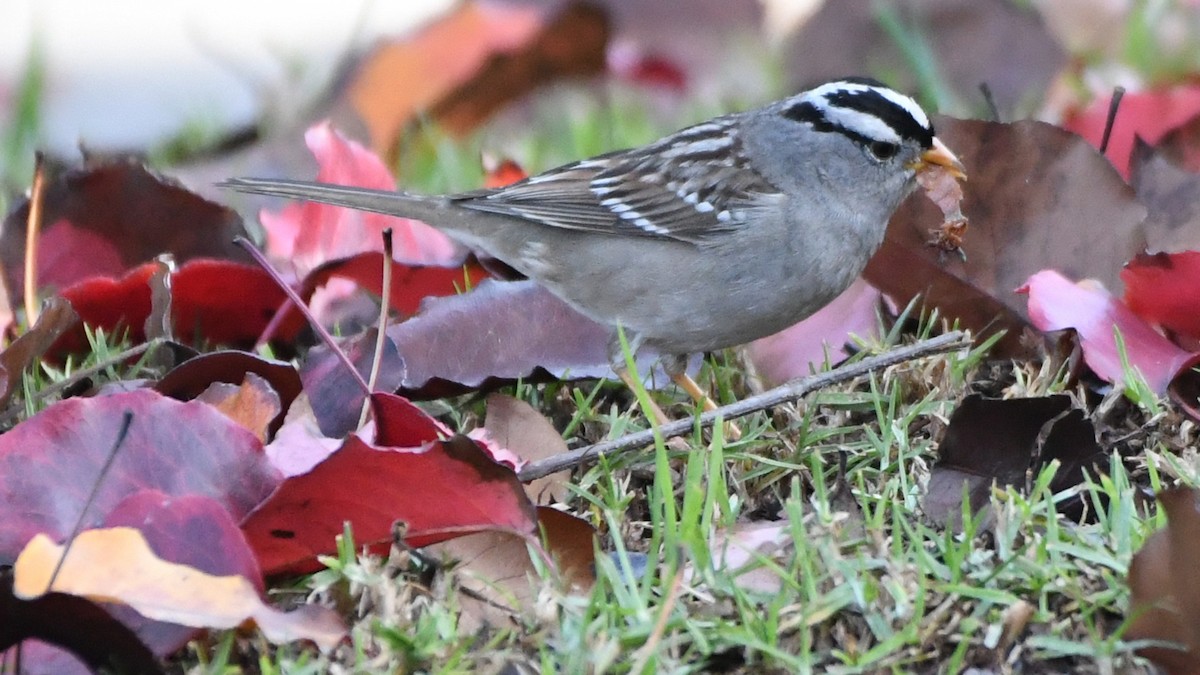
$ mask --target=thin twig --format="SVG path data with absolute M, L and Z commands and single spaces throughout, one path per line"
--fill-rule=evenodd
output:
M 1113 94 L 1110 102 L 1103 133 L 1099 148 L 1100 154 L 1105 155 L 1106 154 L 1109 142 L 1121 101 L 1125 93 L 1125 88 L 1119 86 L 1114 88 Z
M 289 298 L 303 315 L 324 343 L 335 355 L 349 371 L 366 396 L 370 396 L 371 390 L 366 381 L 343 350 L 339 348 L 331 335 L 315 318 L 307 306 L 292 287 L 284 281 L 259 250 L 248 239 L 238 236 L 234 241 L 251 255 L 258 264 L 271 276 L 278 286 Z
M 63 551 L 50 577 L 46 587 L 46 592 L 50 592 L 57 577 L 61 570 L 73 543 L 83 527 L 87 512 L 94 501 L 107 475 L 114 463 L 116 457 L 126 438 L 133 419 L 133 412 L 127 409 L 123 414 L 117 436 L 107 458 L 93 484 L 90 494 L 86 500 L 71 532 L 65 540 Z
M 90 367 L 72 372 L 70 376 L 44 387 L 33 394 L 28 400 L 41 400 L 53 394 L 66 389 L 83 380 L 159 346 L 163 345 L 166 341 L 161 338 L 155 338 L 142 344 L 134 346 Z M 25 405 L 14 404 L 0 414 L 0 426 L 12 420 L 25 410 Z
M 24 302 L 27 326 L 33 326 L 38 318 L 37 255 L 40 230 L 42 225 L 45 184 L 45 163 L 43 154 L 39 151 L 35 156 L 35 166 L 27 216 L 24 269 Z
M 382 359 L 387 337 L 385 331 L 389 315 L 393 264 L 393 232 L 391 228 L 386 228 L 382 234 L 384 251 L 383 260 L 381 302 L 375 346 L 368 382 L 369 391 L 374 391 L 381 366 Z M 362 428 L 366 422 L 370 407 L 371 399 L 369 394 L 364 400 L 357 428 Z
M 652 429 L 638 432 L 526 464 L 517 474 L 522 482 L 528 482 L 562 470 L 653 444 L 656 432 L 667 438 L 689 434 L 696 426 L 709 427 L 719 419 L 731 420 L 799 399 L 812 391 L 838 383 L 848 381 L 871 372 L 913 359 L 967 347 L 971 344 L 962 331 L 952 331 L 936 337 L 842 366 L 833 370 L 789 382 L 758 395 L 706 412 L 698 417 L 689 417 Z

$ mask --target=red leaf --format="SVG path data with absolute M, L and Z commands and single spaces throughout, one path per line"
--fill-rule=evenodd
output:
M 255 266 L 217 260 L 195 260 L 182 266 L 172 277 L 172 313 L 177 336 L 189 344 L 198 338 L 211 343 L 249 348 L 254 344 L 278 309 L 286 299 L 286 295 L 263 269 Z M 296 316 L 275 331 L 275 336 L 285 341 L 291 340 L 304 326 L 303 319 Z
M 1142 254 L 1130 261 L 1121 272 L 1121 278 L 1126 287 L 1124 303 L 1138 315 L 1147 321 L 1193 339 L 1200 339 L 1200 251 L 1186 251 L 1179 253 Z
M 1019 291 L 1029 295 L 1028 309 L 1032 323 L 1040 330 L 1053 331 L 1074 328 L 1079 335 L 1086 363 L 1100 378 L 1116 383 L 1125 379 L 1113 329 L 1119 329 L 1124 341 L 1129 363 L 1138 370 L 1156 393 L 1163 393 L 1178 373 L 1200 360 L 1200 355 L 1184 351 L 1155 331 L 1106 290 L 1093 282 L 1073 283 L 1055 271 L 1046 270 L 1033 275 Z
M 1112 129 L 1106 155 L 1126 180 L 1130 174 L 1130 160 L 1136 136 L 1153 145 L 1174 129 L 1184 124 L 1200 113 L 1200 85 L 1179 85 L 1150 91 L 1126 93 L 1122 99 Z M 1068 117 L 1062 126 L 1080 135 L 1098 148 L 1102 139 L 1106 123 L 1111 95 L 1096 98 L 1087 108 Z
M 544 288 L 530 281 L 503 282 L 487 279 L 470 293 L 430 299 L 416 316 L 388 327 L 377 389 L 402 392 L 413 398 L 439 397 L 518 378 L 539 381 L 552 377 L 588 378 L 612 376 L 607 349 L 612 329 L 584 317 Z M 301 375 L 324 434 L 338 436 L 355 429 L 363 391 L 332 352 L 315 347 L 302 367 Z M 375 351 L 373 331 L 341 343 L 360 373 L 367 373 Z M 649 372 L 657 355 L 643 348 L 639 353 L 639 366 Z
M 482 529 L 507 529 L 524 535 L 536 532 L 536 514 L 513 470 L 493 460 L 479 445 L 464 436 L 407 447 L 371 444 L 354 435 L 336 452 L 305 474 L 289 478 L 241 524 L 266 574 L 312 569 L 315 556 L 334 552 L 335 538 L 343 532 L 343 523 L 350 522 L 357 544 L 372 545 L 389 542 L 395 520 L 407 524 L 407 544 L 419 547 Z M 409 443 L 437 430 L 434 424 L 419 419 L 406 401 L 390 395 L 378 394 L 372 396 L 383 444 L 392 439 Z
M 503 159 L 497 162 L 490 162 L 485 155 L 484 162 L 486 172 L 484 183 L 484 188 L 496 188 L 506 186 L 524 179 L 529 175 L 516 161 L 509 159 Z
M 0 522 L 0 562 L 11 562 L 27 541 L 39 531 L 62 540 L 79 518 L 85 501 L 114 442 L 126 410 L 134 414 L 129 433 L 82 524 L 99 527 L 117 504 L 136 491 L 153 488 L 169 495 L 195 494 L 213 497 L 238 520 L 256 506 L 276 485 L 281 477 L 268 463 L 255 436 L 203 402 L 182 403 L 147 390 L 89 399 L 70 399 L 59 402 L 0 436 L 0 490 L 5 496 L 8 516 Z
M 155 270 L 155 263 L 148 263 L 130 271 L 118 279 L 99 277 L 86 279 L 63 290 L 61 295 L 69 301 L 83 323 L 93 327 L 102 328 L 111 334 L 120 326 L 128 329 L 131 341 L 140 342 L 144 340 L 144 323 L 151 310 L 151 294 L 149 282 Z M 89 346 L 81 325 L 76 330 L 65 335 L 56 344 L 52 351 L 75 353 L 84 351 Z
M 639 85 L 663 89 L 677 93 L 682 93 L 687 89 L 688 77 L 683 68 L 671 58 L 658 54 L 644 52 L 634 45 L 624 44 L 617 48 L 609 50 L 608 65 L 611 72 L 619 78 Z
M 120 275 L 131 267 L 149 261 L 163 252 L 171 252 L 179 263 L 198 257 L 245 260 L 247 254 L 233 243 L 234 236 L 243 233 L 240 216 L 228 208 L 206 200 L 178 185 L 155 175 L 138 163 L 122 159 L 104 162 L 90 167 L 68 170 L 48 184 L 44 200 L 43 228 L 38 249 L 38 285 L 63 288 L 92 277 Z M 0 240 L 0 256 L 11 297 L 19 300 L 23 291 L 25 235 L 28 207 L 27 200 L 6 218 Z
M 422 300 L 427 297 L 442 297 L 464 292 L 481 282 L 488 274 L 473 257 L 464 264 L 451 267 L 410 265 L 393 261 L 390 300 L 390 308 L 406 317 L 416 313 Z M 382 296 L 382 253 L 373 251 L 358 254 L 348 258 L 331 261 L 318 267 L 304 280 L 301 296 L 307 300 L 317 288 L 326 284 L 332 278 L 348 279 L 377 296 Z
M 405 398 L 393 395 L 378 394 L 371 397 L 376 425 L 376 444 L 381 446 L 396 447 L 419 447 L 425 443 L 444 439 L 454 435 L 451 431 Z
M 266 272 L 257 267 L 229 261 L 204 259 L 192 261 L 181 266 L 171 277 L 172 317 L 177 336 L 183 340 L 249 347 L 253 345 L 286 297 Z M 138 342 L 145 340 L 144 323 L 151 310 L 150 280 L 156 264 L 148 263 L 132 270 L 119 279 L 103 278 L 88 279 L 61 291 L 85 324 L 112 332 L 119 327 L 128 328 L 131 340 Z M 80 352 L 88 347 L 81 325 L 76 331 L 66 334 L 54 347 L 55 352 Z M 300 315 L 293 315 L 275 333 L 280 339 L 290 340 L 304 327 Z

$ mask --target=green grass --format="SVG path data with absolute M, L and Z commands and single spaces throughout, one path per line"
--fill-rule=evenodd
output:
M 456 628 L 458 599 L 453 571 L 422 566 L 408 552 L 394 552 L 391 561 L 356 555 L 346 538 L 328 569 L 307 581 L 324 600 L 371 608 L 356 619 L 353 644 L 331 657 L 301 663 L 295 647 L 268 658 L 273 672 L 306 672 L 336 663 L 362 670 L 393 668 L 413 672 L 469 672 L 511 662 L 548 673 L 705 672 L 725 665 L 737 672 L 794 673 L 958 672 L 967 667 L 1041 668 L 1059 672 L 1147 672 L 1120 638 L 1128 595 L 1123 579 L 1131 556 L 1162 519 L 1145 511 L 1134 486 L 1158 489 L 1175 470 L 1165 428 L 1153 454 L 1131 458 L 1112 457 L 1107 473 L 1057 494 L 1049 489 L 1056 463 L 1034 475 L 1029 490 L 996 489 L 986 511 L 965 516 L 961 531 L 932 528 L 921 516 L 919 500 L 935 457 L 933 432 L 976 379 L 1003 369 L 974 353 L 928 358 L 817 394 L 791 408 L 750 420 L 744 441 L 705 443 L 697 434 L 683 453 L 660 443 L 643 454 L 603 462 L 575 476 L 569 508 L 595 525 L 600 533 L 596 585 L 586 596 L 561 595 L 551 585 L 517 625 L 461 636 Z M 785 533 L 780 550 L 756 563 L 779 574 L 780 589 L 766 595 L 744 588 L 712 545 L 719 531 L 766 512 L 778 517 Z M 517 386 L 513 391 L 546 408 L 566 399 L 579 407 L 571 422 L 576 428 L 625 430 L 645 427 L 637 403 L 628 395 L 598 396 L 596 385 Z M 1082 524 L 1059 516 L 1058 504 L 1082 494 L 1092 515 Z M 655 396 L 681 414 L 689 405 L 658 392 Z M 1032 379 L 1005 378 L 1026 393 Z M 732 366 L 709 364 L 711 377 Z M 1016 614 L 1029 615 L 1010 635 Z M 1057 384 L 1032 382 L 1047 391 Z

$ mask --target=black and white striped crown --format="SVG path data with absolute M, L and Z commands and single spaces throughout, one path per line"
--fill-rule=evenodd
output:
M 889 88 L 877 81 L 866 78 L 846 78 L 821 85 L 797 96 L 783 111 L 784 116 L 794 120 L 811 124 L 818 131 L 842 133 L 865 144 L 874 143 L 900 144 L 906 142 L 916 142 L 922 148 L 932 147 L 934 132 L 928 116 L 913 99 Z

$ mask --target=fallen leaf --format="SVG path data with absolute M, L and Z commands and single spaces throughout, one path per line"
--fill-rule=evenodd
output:
M 101 526 L 107 528 L 123 526 L 136 528 L 144 537 L 156 556 L 170 562 L 186 565 L 212 575 L 239 575 L 250 581 L 258 592 L 264 592 L 260 568 L 236 522 L 220 502 L 210 497 L 198 495 L 171 496 L 157 490 L 149 489 L 134 492 L 120 502 L 109 513 Z M 149 619 L 126 606 L 109 604 L 104 607 L 126 625 L 135 630 L 140 639 L 160 658 L 165 658 L 175 653 L 196 637 L 198 630 L 194 627 Z
M 368 546 L 391 542 L 393 522 L 402 521 L 407 525 L 407 544 L 418 547 L 481 530 L 502 529 L 526 535 L 536 531 L 534 508 L 512 468 L 498 462 L 475 442 L 461 435 L 440 441 L 441 426 L 400 397 L 377 393 L 372 398 L 378 440 L 374 445 L 355 435 L 306 474 L 289 477 L 243 521 L 242 526 L 266 574 L 312 569 L 316 556 L 333 552 L 336 539 L 349 521 L 357 543 Z
M 1153 146 L 1169 132 L 1183 125 L 1200 113 L 1200 85 L 1183 84 L 1162 87 L 1146 91 L 1124 93 L 1111 129 L 1106 155 L 1123 177 L 1129 177 L 1135 138 L 1139 138 Z M 1103 138 L 1109 110 L 1111 97 L 1111 93 L 1095 98 L 1087 107 L 1068 116 L 1063 123 L 1064 128 L 1078 134 L 1097 148 Z
M 0 573 L 0 615 L 6 619 L 0 622 L 0 662 L 11 663 L 15 657 L 7 650 L 21 643 L 22 675 L 72 675 L 96 672 L 102 669 L 134 675 L 158 675 L 165 672 L 155 656 L 131 630 L 90 600 L 54 591 L 28 601 L 13 594 L 13 576 L 11 570 Z
M 46 535 L 38 534 L 28 543 L 14 564 L 14 595 L 24 599 L 40 596 L 51 590 L 88 598 L 100 602 L 123 603 L 149 618 L 198 627 L 232 629 L 252 619 L 266 638 L 277 644 L 297 640 L 312 640 L 324 651 L 332 650 L 347 634 L 337 615 L 327 608 L 310 605 L 285 613 L 266 605 L 252 583 L 242 576 L 212 576 L 189 566 L 166 562 L 156 556 L 137 529 L 125 527 L 83 530 L 71 542 L 70 555 L 63 560 L 65 547 L 57 545 Z
M 527 172 L 514 160 L 507 158 L 497 160 L 484 154 L 483 161 L 485 171 L 484 188 L 496 188 L 506 186 L 528 177 Z
M 852 335 L 869 341 L 878 334 L 881 295 L 879 291 L 860 278 L 838 297 L 809 317 L 777 334 L 752 342 L 747 347 L 746 353 L 757 372 L 768 384 L 775 385 L 822 370 L 826 364 L 837 364 L 849 356 L 846 347 Z
M 586 318 L 545 289 L 530 281 L 500 282 L 486 280 L 470 293 L 429 301 L 415 317 L 389 327 L 388 332 L 407 368 L 402 385 L 403 389 L 419 389 L 435 378 L 475 388 L 491 378 L 506 380 L 530 377 L 539 367 L 558 377 L 567 374 L 576 379 L 610 375 L 608 345 L 611 329 Z M 449 333 L 457 336 L 453 341 L 444 339 Z
M 50 349 L 63 333 L 77 324 L 78 316 L 69 303 L 61 297 L 51 297 L 43 307 L 34 326 L 16 339 L 0 354 L 0 408 L 6 406 L 14 391 L 14 386 L 20 384 L 22 374 Z
M 461 588 L 467 591 L 458 597 L 462 613 L 459 624 L 460 634 L 474 634 L 484 625 L 509 626 L 515 618 L 532 614 L 542 584 L 529 551 L 532 547 L 536 552 L 539 546 L 554 564 L 552 568 L 563 590 L 579 594 L 589 592 L 595 580 L 594 572 L 595 530 L 588 522 L 544 505 L 536 510 L 542 539 L 505 530 L 489 530 L 466 535 L 426 547 L 424 552 L 434 557 L 454 561 L 454 574 Z
M 1027 473 L 1037 474 L 1050 461 L 1060 462 L 1051 487 L 1056 493 L 1078 484 L 1086 471 L 1098 472 L 1106 458 L 1096 440 L 1094 428 L 1080 410 L 1072 410 L 1070 398 L 1064 395 L 1017 399 L 987 399 L 975 394 L 966 397 L 953 412 L 938 448 L 938 460 L 931 473 L 921 504 L 926 516 L 941 527 L 960 528 L 963 509 L 964 486 L 968 502 L 968 512 L 974 514 L 989 505 L 992 486 L 1024 488 Z M 1059 504 L 1077 510 L 1078 503 Z
M 507 395 L 495 393 L 488 396 L 484 426 L 488 438 L 512 452 L 524 462 L 531 462 L 567 452 L 568 447 L 561 435 L 545 417 L 528 403 Z M 524 487 L 533 502 L 540 504 L 565 502 L 569 493 L 566 483 L 571 472 L 564 470 L 533 481 Z
M 786 71 L 792 90 L 851 73 L 886 73 L 893 79 L 888 83 L 903 91 L 916 91 L 927 82 L 920 81 L 918 69 L 899 66 L 911 62 L 905 50 L 918 41 L 930 50 L 927 55 L 937 66 L 936 85 L 943 93 L 940 105 L 972 109 L 982 102 L 978 87 L 985 82 L 993 93 L 1002 116 L 1008 117 L 1025 106 L 1031 92 L 1042 92 L 1067 63 L 1066 54 L 1035 13 L 1005 0 L 986 0 L 963 3 L 956 0 L 915 0 L 881 3 L 870 0 L 829 0 L 786 42 Z
M 1100 285 L 1091 281 L 1074 283 L 1056 271 L 1047 270 L 1033 275 L 1019 291 L 1028 295 L 1029 313 L 1033 324 L 1041 331 L 1073 329 L 1078 333 L 1086 363 L 1096 375 L 1113 384 L 1124 382 L 1125 374 L 1115 335 L 1119 329 L 1129 364 L 1139 372 L 1153 392 L 1164 393 L 1178 374 L 1200 362 L 1200 354 L 1187 352 L 1172 343 L 1152 328 Z
M 1166 133 L 1157 143 L 1153 144 L 1154 152 L 1158 153 L 1175 165 L 1192 173 L 1200 173 L 1200 114 L 1197 115 Z M 1130 160 L 1135 167 L 1137 163 L 1137 155 L 1136 144 L 1152 147 L 1149 143 L 1139 138 L 1135 143 L 1134 157 Z
M 1175 165 L 1162 153 L 1138 139 L 1134 145 L 1130 182 L 1134 188 L 1138 198 L 1146 207 L 1148 212 L 1144 226 L 1148 251 L 1173 253 L 1188 250 L 1200 249 L 1200 176 Z
M 577 2 L 551 8 L 468 1 L 412 37 L 382 46 L 362 64 L 349 86 L 347 104 L 368 127 L 373 147 L 382 155 L 393 152 L 418 116 L 423 114 L 451 133 L 464 134 L 501 107 L 537 86 L 568 76 L 595 75 L 604 71 L 608 26 L 603 9 Z
M 270 422 L 282 413 L 279 395 L 272 389 L 266 380 L 252 373 L 247 373 L 241 385 L 219 382 L 213 383 L 194 400 L 207 403 L 254 434 L 264 445 L 268 440 Z
M 1130 561 L 1128 579 L 1130 591 L 1130 615 L 1133 620 L 1125 637 L 1129 640 L 1151 640 L 1176 643 L 1181 647 L 1177 649 L 1157 645 L 1142 647 L 1138 653 L 1173 675 L 1181 675 L 1200 672 L 1200 586 L 1194 574 L 1196 560 L 1200 558 L 1200 513 L 1197 508 L 1198 491 L 1192 489 L 1176 488 L 1159 493 L 1158 500 L 1167 514 L 1167 527 L 1149 537 Z
M 266 252 L 272 258 L 288 261 L 296 267 L 300 278 L 327 262 L 349 258 L 361 253 L 383 250 L 382 232 L 392 228 L 395 260 L 409 264 L 457 267 L 464 257 L 464 252 L 444 234 L 418 221 L 311 202 L 290 203 L 278 212 L 263 210 L 258 216 L 267 233 Z M 319 168 L 315 181 L 386 190 L 395 190 L 395 180 L 378 156 L 341 134 L 328 122 L 321 122 L 306 130 L 305 140 L 316 159 Z M 385 91 L 401 91 L 389 85 Z
M 410 38 L 383 45 L 363 63 L 348 90 L 349 103 L 368 127 L 374 148 L 382 155 L 394 148 L 402 132 L 416 115 L 430 108 L 477 72 L 487 60 L 499 53 L 514 51 L 531 39 L 540 28 L 543 13 L 531 6 L 512 6 L 467 2 Z M 394 86 L 397 81 L 407 83 L 405 87 Z
M 266 272 L 257 267 L 221 260 L 194 260 L 183 265 L 171 276 L 172 322 L 180 339 L 189 342 L 252 347 L 287 297 Z M 83 323 L 114 333 L 120 328 L 128 329 L 131 341 L 145 341 L 144 325 L 151 311 L 151 289 L 149 283 L 156 269 L 155 262 L 132 269 L 119 279 L 100 277 L 86 279 L 63 290 L 60 294 L 71 303 Z M 76 330 L 66 333 L 56 344 L 53 351 L 72 353 L 87 350 L 88 343 L 81 324 Z M 303 327 L 303 321 L 298 315 L 275 332 L 276 339 L 291 341 Z
M 580 379 L 613 376 L 607 353 L 611 330 L 581 315 L 563 301 L 532 281 L 502 282 L 486 280 L 468 294 L 429 299 L 415 317 L 389 326 L 377 390 L 404 392 L 407 397 L 421 399 L 438 398 L 517 380 L 542 381 L 558 378 Z M 310 351 L 300 371 L 324 433 L 334 436 L 354 430 L 362 400 L 362 390 L 337 357 L 321 346 Z M 340 344 L 364 378 L 375 350 L 375 336 L 372 330 Z M 654 369 L 656 355 L 645 349 L 638 353 L 640 372 L 654 372 L 653 382 L 669 382 Z
M 607 11 L 597 3 L 574 0 L 561 5 L 552 6 L 542 20 L 539 31 L 518 49 L 496 54 L 489 58 L 470 79 L 458 85 L 427 110 L 427 114 L 441 129 L 460 136 L 472 131 L 505 106 L 536 89 L 562 79 L 593 77 L 604 73 L 607 65 L 606 50 L 610 35 L 610 23 Z
M 1120 274 L 1127 288 L 1123 301 L 1133 312 L 1146 321 L 1193 340 L 1200 340 L 1200 251 L 1185 251 L 1174 254 L 1139 255 L 1127 264 Z
M 1115 59 L 1120 57 L 1119 53 L 1124 47 L 1123 39 L 1115 39 L 1124 33 L 1133 4 L 1125 0 L 1033 0 L 1032 4 L 1044 18 L 1048 28 L 1072 55 L 1095 58 L 1100 55 Z
M 252 373 L 266 380 L 279 398 L 279 404 L 282 411 L 271 423 L 271 432 L 277 431 L 283 423 L 284 412 L 289 410 L 293 401 L 302 393 L 302 383 L 295 367 L 288 362 L 262 357 L 248 352 L 223 350 L 201 354 L 184 362 L 167 372 L 154 386 L 155 390 L 164 395 L 180 400 L 191 400 L 217 382 L 235 384 L 243 382 L 247 375 Z
M 389 308 L 406 318 L 416 313 L 424 298 L 447 296 L 465 292 L 477 285 L 488 276 L 487 271 L 472 257 L 464 263 L 449 267 L 409 265 L 393 261 Z M 304 279 L 300 292 L 302 298 L 309 298 L 317 288 L 326 284 L 332 279 L 347 279 L 378 297 L 382 297 L 383 254 L 379 252 L 364 252 L 348 258 L 329 261 L 315 269 Z
M 43 224 L 38 247 L 38 286 L 62 289 L 92 277 L 117 277 L 167 251 L 181 264 L 197 257 L 247 261 L 246 253 L 233 243 L 234 237 L 244 233 L 240 217 L 230 209 L 204 199 L 168 179 L 155 175 L 135 160 L 118 159 L 63 171 L 47 183 L 43 205 Z M 23 279 L 26 223 L 29 205 L 26 199 L 6 218 L 0 237 L 0 260 L 13 304 L 18 306 L 25 288 Z
M 341 438 L 330 438 L 323 434 L 306 395 L 301 394 L 288 409 L 285 420 L 276 433 L 273 441 L 264 448 L 264 452 L 273 465 L 286 477 L 300 475 L 308 472 L 340 447 L 342 443 Z
M 301 367 L 300 375 L 312 409 L 322 434 L 329 437 L 341 438 L 358 429 L 365 393 L 359 379 L 355 378 L 338 355 L 323 345 L 310 349 Z M 339 342 L 338 347 L 350 361 L 364 382 L 368 380 L 376 354 L 376 329 L 372 328 L 359 335 Z M 393 341 L 386 338 L 382 343 L 382 352 L 375 387 L 378 391 L 395 391 L 403 386 L 408 369 L 405 359 L 399 354 Z
M 737 586 L 744 590 L 763 595 L 777 595 L 782 589 L 785 581 L 773 567 L 763 564 L 763 560 L 772 561 L 787 569 L 787 561 L 782 559 L 795 554 L 795 543 L 788 521 L 768 522 L 739 523 L 715 534 L 708 547 L 712 550 L 714 567 L 729 574 Z M 690 567 L 689 574 L 695 574 Z
M 993 355 L 1022 355 L 1021 333 L 1030 326 L 1026 301 L 1013 291 L 1042 269 L 1055 268 L 1074 278 L 1098 278 L 1110 288 L 1119 288 L 1119 267 L 1145 247 L 1142 224 L 1147 212 L 1106 160 L 1079 137 L 1041 122 L 1025 121 L 1008 124 L 937 117 L 935 123 L 940 138 L 959 155 L 971 178 L 964 185 L 963 213 L 970 218 L 971 231 L 962 244 L 965 262 L 928 246 L 929 230 L 943 220 L 940 212 L 922 193 L 911 196 L 891 219 L 883 247 L 868 264 L 864 277 L 903 307 L 919 294 L 925 305 L 938 308 L 943 317 L 956 320 L 982 337 L 1002 329 L 1008 331 Z
M 268 495 L 281 478 L 263 455 L 261 445 L 252 434 L 203 402 L 177 402 L 147 389 L 90 399 L 72 398 L 54 404 L 0 436 L 0 480 L 9 516 L 0 520 L 0 563 L 10 563 L 28 540 L 38 533 L 64 538 L 81 518 L 84 527 L 100 526 L 116 504 L 138 490 L 155 489 L 170 495 L 203 494 L 218 500 L 236 518 L 241 518 Z M 85 515 L 83 508 L 117 435 L 125 412 L 134 415 L 128 433 Z

